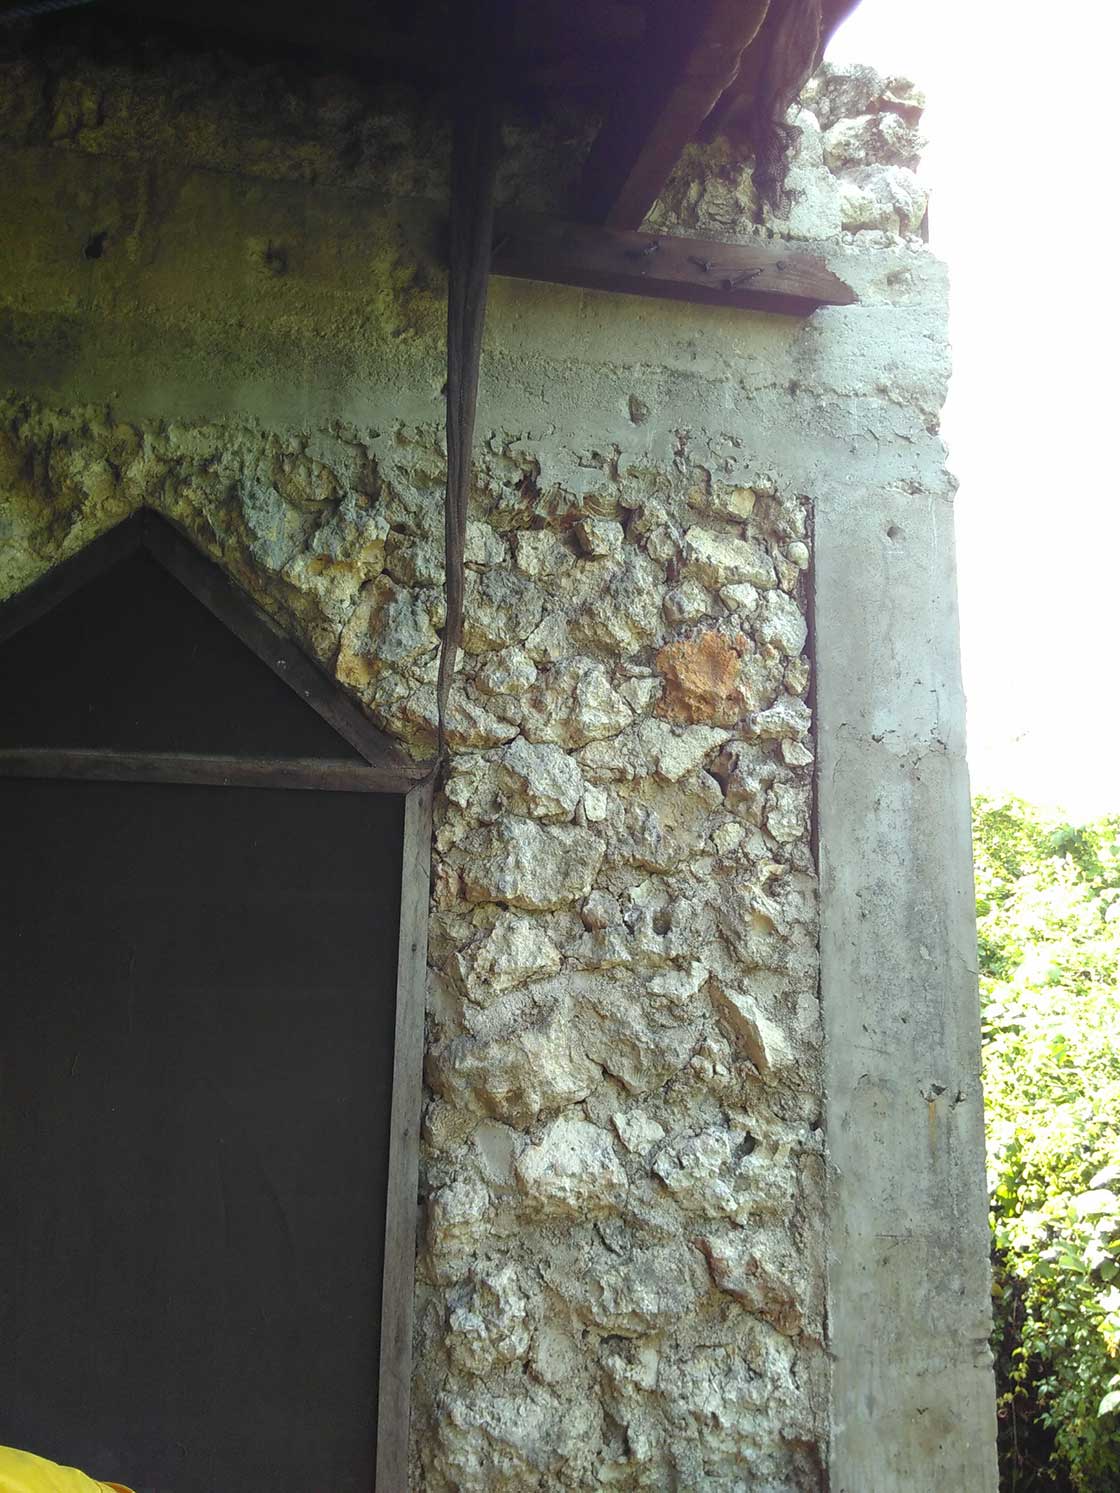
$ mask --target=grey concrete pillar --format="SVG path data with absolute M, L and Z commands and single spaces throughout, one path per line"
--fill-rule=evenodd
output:
M 815 548 L 822 1002 L 825 1027 L 827 1136 L 830 1162 L 829 1319 L 834 1372 L 830 1472 L 831 1493 L 994 1493 L 996 1486 L 994 1390 L 989 1351 L 990 1305 L 970 818 L 959 663 L 951 501 L 903 486 L 828 492 L 817 509 Z

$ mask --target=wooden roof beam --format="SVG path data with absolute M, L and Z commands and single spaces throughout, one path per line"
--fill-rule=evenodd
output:
M 647 53 L 629 85 L 621 90 L 608 118 L 592 146 L 578 191 L 578 217 L 614 228 L 638 228 L 661 191 L 679 157 L 738 72 L 741 55 L 756 36 L 766 16 L 769 0 L 709 0 L 706 18 L 697 25 L 696 6 L 676 0 L 664 0 L 652 21 Z
M 852 305 L 858 297 L 819 257 L 779 244 L 729 244 L 606 228 L 527 213 L 503 212 L 497 215 L 492 270 L 494 274 L 588 288 L 735 308 L 805 316 L 823 305 Z

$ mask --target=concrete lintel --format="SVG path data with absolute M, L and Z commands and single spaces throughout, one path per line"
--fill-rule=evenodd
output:
M 951 511 L 942 499 L 903 491 L 849 491 L 824 497 L 816 512 L 815 579 L 822 995 L 829 1172 L 829 1319 L 833 1374 L 830 1486 L 834 1493 L 994 1493 L 996 1486 L 994 1388 L 989 1347 L 990 1297 L 969 803 L 958 654 Z

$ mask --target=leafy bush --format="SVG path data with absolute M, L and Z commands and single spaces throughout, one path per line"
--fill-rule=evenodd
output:
M 974 816 L 990 1198 L 995 1270 L 997 1372 L 999 1376 L 1002 1474 L 1008 1490 L 1063 1486 L 1100 1493 L 1120 1488 L 1120 998 L 1116 986 L 1120 949 L 1120 818 L 1079 828 L 1051 823 L 1017 799 L 976 801 Z

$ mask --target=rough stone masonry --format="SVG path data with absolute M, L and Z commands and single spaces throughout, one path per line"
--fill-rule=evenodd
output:
M 747 162 L 725 141 L 688 151 L 650 224 L 729 240 L 778 235 L 817 243 L 862 299 L 803 321 L 496 281 L 484 355 L 463 644 L 449 722 L 454 764 L 437 807 L 413 1422 L 415 1487 L 430 1490 L 678 1489 L 762 1493 L 823 1488 L 829 1435 L 826 1221 L 817 884 L 811 836 L 814 749 L 807 625 L 814 511 L 825 498 L 873 489 L 949 510 L 937 421 L 947 375 L 943 273 L 919 237 L 926 201 L 915 174 L 921 95 L 863 68 L 823 69 L 792 116 L 800 132 L 783 201 L 773 213 L 754 198 Z M 199 55 L 57 49 L 7 59 L 0 118 L 7 210 L 0 221 L 2 593 L 13 593 L 141 504 L 168 515 L 233 576 L 412 752 L 431 752 L 442 593 L 442 283 L 424 229 L 444 195 L 445 138 L 403 92 L 369 97 L 354 80 Z M 506 201 L 549 208 L 575 172 L 584 140 L 552 121 L 508 126 L 501 191 Z

